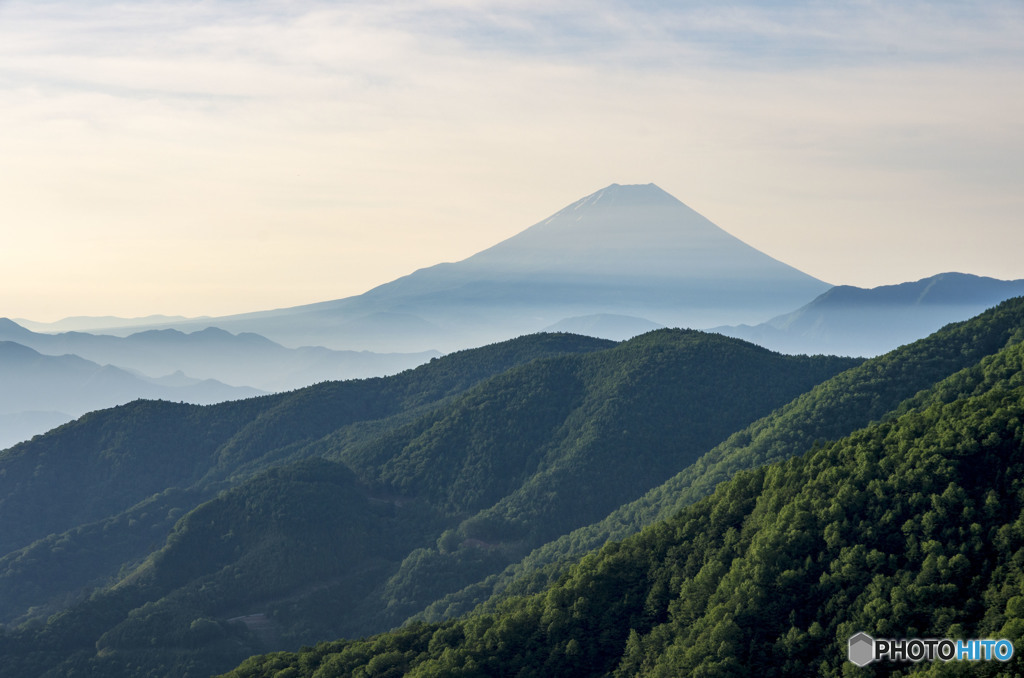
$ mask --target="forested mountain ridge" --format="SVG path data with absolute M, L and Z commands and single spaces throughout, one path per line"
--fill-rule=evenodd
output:
M 614 346 L 613 342 L 570 335 L 535 335 L 470 351 L 461 351 L 392 377 L 326 383 L 287 393 L 202 407 L 157 401 L 140 401 L 90 414 L 35 439 L 0 452 L 0 471 L 4 480 L 0 494 L 0 554 L 25 545 L 36 539 L 123 510 L 168 487 L 184 487 L 200 481 L 215 482 L 237 473 L 244 462 L 280 448 L 304 444 L 352 422 L 378 419 L 434 403 L 461 392 L 480 381 L 522 362 L 565 352 L 598 350 Z
M 836 375 L 763 418 L 738 431 L 664 483 L 634 501 L 626 503 L 601 520 L 549 542 L 505 570 L 435 602 L 416 618 L 435 621 L 467 612 L 483 601 L 495 602 L 503 596 L 536 592 L 559 578 L 567 566 L 586 553 L 611 540 L 622 539 L 659 520 L 667 519 L 684 507 L 711 493 L 716 485 L 740 471 L 784 459 L 808 449 L 816 441 L 835 440 L 877 420 L 890 417 L 930 394 L 938 382 L 949 384 L 953 375 L 975 371 L 1003 347 L 1024 341 L 1024 301 L 1012 299 L 968 321 L 952 324 L 932 335 Z
M 1024 560 L 1024 322 L 1024 302 L 1016 300 L 950 330 L 998 346 L 987 355 L 915 395 L 887 417 L 838 440 L 810 443 L 798 457 L 739 472 L 710 496 L 622 541 L 610 543 L 571 566 L 560 581 L 534 595 L 509 598 L 465 618 L 435 624 L 415 624 L 366 640 L 326 643 L 297 652 L 253 657 L 229 675 L 239 678 L 274 676 L 598 676 L 763 675 L 767 676 L 930 675 L 1017 675 L 1024 664 L 1018 653 L 1009 664 L 877 663 L 858 670 L 846 660 L 846 639 L 860 630 L 877 637 L 1008 638 L 1019 648 L 1024 640 Z M 1016 327 L 998 325 L 1015 316 Z
M 440 596 L 498 570 L 554 534 L 590 522 L 662 480 L 728 434 L 858 360 L 782 356 L 741 341 L 693 331 L 659 331 L 619 345 L 572 336 L 535 336 L 445 358 L 393 378 L 324 384 L 293 393 L 209 408 L 178 406 L 176 423 L 144 422 L 143 414 L 164 412 L 167 404 L 143 403 L 94 415 L 0 456 L 14 466 L 6 478 L 20 500 L 61 475 L 62 461 L 83 457 L 67 477 L 103 479 L 157 461 L 173 463 L 176 442 L 189 446 L 187 467 L 171 469 L 183 490 L 141 491 L 144 503 L 135 508 L 94 507 L 75 495 L 47 525 L 67 524 L 39 537 L 5 557 L 0 586 L 16 592 L 51 585 L 60 568 L 114 544 L 125 556 L 119 573 L 94 566 L 91 592 L 38 590 L 46 612 L 60 610 L 58 598 L 72 603 L 43 624 L 25 594 L 11 597 L 24 607 L 5 611 L 6 619 L 31 621 L 2 635 L 7 662 L 0 675 L 65 675 L 73 669 L 88 675 L 180 675 L 226 668 L 264 648 L 388 628 Z M 190 442 L 215 413 L 222 432 L 201 450 Z M 90 524 L 73 523 L 73 512 L 93 510 Z M 462 459 L 455 479 L 441 460 Z M 120 414 L 139 425 L 119 429 Z M 126 497 L 115 484 L 104 491 Z M 34 572 L 48 573 L 43 581 L 31 580 Z M 147 435 L 160 443 L 149 450 Z
M 638 337 L 613 349 L 580 357 L 567 356 L 527 365 L 498 376 L 448 410 L 432 414 L 410 426 L 346 451 L 341 458 L 363 477 L 424 499 L 455 520 L 435 544 L 410 554 L 386 587 L 387 615 L 377 615 L 383 628 L 400 622 L 423 604 L 473 581 L 482 573 L 495 572 L 536 546 L 598 518 L 683 468 L 731 431 L 839 370 L 857 363 L 841 359 L 780 356 L 751 345 L 695 331 L 663 330 Z
M 611 342 L 570 335 L 538 335 L 453 354 L 394 377 L 322 384 L 294 392 L 202 407 L 164 402 L 140 401 L 87 415 L 47 434 L 0 452 L 0 623 L 15 623 L 62 610 L 95 587 L 104 587 L 162 545 L 176 520 L 206 500 L 273 465 L 275 449 L 287 456 L 326 431 L 367 418 L 374 420 L 396 412 L 413 412 L 428 408 L 511 366 L 542 357 L 568 352 L 600 350 L 615 345 Z M 376 435 L 372 425 L 365 435 Z

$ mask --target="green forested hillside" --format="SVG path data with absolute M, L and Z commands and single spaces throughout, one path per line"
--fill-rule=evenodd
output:
M 278 457 L 286 457 L 326 433 L 346 427 L 353 438 L 377 434 L 377 429 L 360 430 L 358 424 L 413 413 L 444 401 L 486 378 L 532 359 L 559 354 L 607 349 L 613 342 L 569 335 L 536 335 L 483 348 L 456 353 L 393 377 L 328 383 L 293 392 L 205 407 L 162 402 L 139 401 L 108 410 L 91 413 L 48 434 L 0 452 L 0 558 L 41 563 L 44 556 L 38 540 L 60 541 L 62 558 L 89 566 L 95 559 L 82 558 L 82 551 L 96 551 L 91 524 L 102 530 L 104 558 L 118 548 L 122 563 L 159 546 L 178 517 L 219 491 L 274 465 Z M 0 597 L 0 623 L 17 616 L 5 594 Z M 161 506 L 134 512 L 130 519 L 114 519 L 137 506 L 156 503 Z M 9 578 L 7 569 L 0 570 L 0 594 Z M 172 492 L 172 499 L 159 497 L 174 488 L 189 488 L 188 493 Z
M 953 324 L 930 336 L 841 373 L 734 434 L 673 477 L 633 502 L 626 503 L 599 521 L 547 543 L 501 573 L 486 578 L 435 602 L 416 618 L 436 621 L 469 611 L 482 602 L 499 600 L 502 596 L 535 592 L 559 578 L 566 567 L 588 552 L 613 539 L 622 539 L 657 521 L 669 518 L 682 508 L 710 493 L 718 483 L 741 471 L 800 454 L 817 441 L 835 440 L 864 426 L 922 402 L 922 398 L 931 397 L 935 383 L 964 369 L 956 378 L 943 381 L 943 388 L 961 392 L 955 385 L 967 375 L 977 373 L 1000 348 L 1024 341 L 1024 303 L 1017 300 L 1003 304 L 969 321 Z
M 96 595 L 138 566 L 146 557 L 162 547 L 175 523 L 191 510 L 223 491 L 279 463 L 279 458 L 304 458 L 300 450 L 311 440 L 342 426 L 353 440 L 378 434 L 404 417 L 430 409 L 488 377 L 540 357 L 608 349 L 614 342 L 570 335 L 534 335 L 473 350 L 455 353 L 394 377 L 322 384 L 295 392 L 206 407 L 142 401 L 87 415 L 48 434 L 0 452 L 0 622 L 11 630 L 28 621 L 33 625 Z M 3 661 L 0 670 L 15 663 Z
M 665 330 L 644 335 L 610 350 L 581 357 L 564 357 L 523 366 L 492 379 L 451 406 L 369 444 L 348 449 L 341 458 L 371 481 L 423 499 L 451 519 L 437 543 L 412 552 L 387 584 L 379 614 L 363 626 L 365 631 L 393 626 L 440 597 L 500 569 L 537 546 L 596 519 L 665 480 L 736 429 L 856 360 L 781 356 L 750 345 L 699 332 Z
M 669 477 L 733 432 L 858 360 L 780 356 L 741 341 L 689 331 L 661 331 L 618 345 L 578 337 L 541 335 L 451 356 L 393 378 L 329 384 L 226 406 L 223 410 L 141 402 L 94 415 L 0 455 L 0 467 L 6 464 L 3 517 L 19 515 L 30 524 L 11 534 L 0 587 L 20 592 L 3 612 L 10 626 L 0 636 L 4 659 L 0 675 L 198 675 L 228 668 L 255 651 L 388 628 L 437 599 L 506 566 L 545 541 L 599 518 Z M 32 523 L 31 512 L 51 500 L 59 505 L 44 520 Z M 172 484 L 158 486 L 161 472 Z
M 320 644 L 297 653 L 279 653 L 248 659 L 231 676 L 552 676 L 860 676 L 914 674 L 1019 676 L 1024 667 L 1019 651 L 1010 663 L 872 664 L 861 670 L 846 661 L 846 639 L 860 630 L 877 637 L 1009 638 L 1020 651 L 1024 637 L 1024 355 L 1019 332 L 1009 332 L 995 352 L 912 397 L 891 415 L 834 442 L 819 441 L 797 457 L 737 473 L 708 497 L 622 541 L 609 543 L 573 564 L 559 581 L 537 594 L 509 598 L 465 618 L 432 624 L 414 624 L 371 639 Z M 1019 313 L 1024 303 L 1015 301 L 964 330 L 980 332 L 1007 313 Z
M 377 420 L 439 402 L 495 374 L 537 358 L 566 353 L 593 351 L 613 346 L 614 342 L 571 335 L 534 335 L 470 351 L 462 351 L 392 377 L 326 383 L 292 392 L 204 407 L 163 402 L 141 401 L 94 413 L 0 453 L 0 555 L 30 544 L 35 540 L 119 513 L 167 488 L 206 485 L 251 474 L 272 465 L 275 452 L 280 455 L 338 429 L 357 422 Z

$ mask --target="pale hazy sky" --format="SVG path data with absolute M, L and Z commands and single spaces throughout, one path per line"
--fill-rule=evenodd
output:
M 771 255 L 829 282 L 874 286 L 955 270 L 1006 278 L 1024 278 L 1024 0 L 977 2 L 549 2 L 488 0 L 341 2 L 246 0 L 0 0 L 0 316 L 53 320 L 69 315 L 226 314 L 346 297 L 433 263 L 459 260 L 522 230 L 609 183 L 656 183 L 731 233 Z

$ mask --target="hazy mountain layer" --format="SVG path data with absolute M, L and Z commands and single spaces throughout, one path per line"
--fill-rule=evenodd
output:
M 111 327 L 129 328 L 136 327 L 149 327 L 154 325 L 187 321 L 194 322 L 200 322 L 207 317 L 195 317 L 156 315 L 152 315 L 144 317 L 128 318 L 113 316 L 74 316 L 51 322 L 41 322 L 28 319 L 18 318 L 13 319 L 15 323 L 34 332 L 47 333 L 80 332 L 90 332 L 98 328 Z
M 0 370 L 8 377 L 0 382 L 0 449 L 28 439 L 87 412 L 125 403 L 136 398 L 162 399 L 205 404 L 252 396 L 271 391 L 285 391 L 329 380 L 364 378 L 397 373 L 440 355 L 435 351 L 410 354 L 386 354 L 363 351 L 336 351 L 320 347 L 287 348 L 252 333 L 236 335 L 211 327 L 187 334 L 173 329 L 141 331 L 124 337 L 73 332 L 50 334 L 33 332 L 8 319 L 0 318 L 0 340 L 31 347 L 32 352 L 0 352 Z
M 286 348 L 261 336 L 249 333 L 234 335 L 214 327 L 207 327 L 187 334 L 176 330 L 153 330 L 137 332 L 125 337 L 74 332 L 47 334 L 32 332 L 7 319 L 0 319 L 0 340 L 14 341 L 48 355 L 73 354 L 94 362 L 140 372 L 150 377 L 160 377 L 178 372 L 200 379 L 214 379 L 225 383 L 269 391 L 291 390 L 322 381 L 385 376 L 419 365 L 439 355 L 436 351 L 408 354 L 384 354 L 365 351 L 335 351 L 320 347 Z M 92 410 L 105 406 L 99 402 Z
M 1024 295 L 1024 280 L 1006 281 L 959 273 L 945 273 L 917 281 L 868 289 L 846 286 L 834 287 L 799 309 L 754 326 L 717 327 L 713 331 L 749 340 L 772 349 L 792 354 L 815 353 L 868 356 L 877 355 L 930 334 L 946 324 L 967 319 L 1009 298 Z
M 14 426 L 0 428 L 0 450 L 93 410 L 125 403 L 139 398 L 158 399 L 204 404 L 254 396 L 262 393 L 255 389 L 229 386 L 214 380 L 191 379 L 181 376 L 172 380 L 151 379 L 108 365 L 100 365 L 73 355 L 50 356 L 41 354 L 32 349 L 10 341 L 0 341 L 0 413 Z

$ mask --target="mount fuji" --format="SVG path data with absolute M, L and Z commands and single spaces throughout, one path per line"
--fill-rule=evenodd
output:
M 183 329 L 213 326 L 232 332 L 254 332 L 287 346 L 318 345 L 334 348 L 385 351 L 454 350 L 539 331 L 567 319 L 591 316 L 630 316 L 648 324 L 696 328 L 761 322 L 806 304 L 832 286 L 768 256 L 734 237 L 655 185 L 611 185 L 571 204 L 555 214 L 516 235 L 462 261 L 422 269 L 353 297 L 292 308 L 158 325 Z

